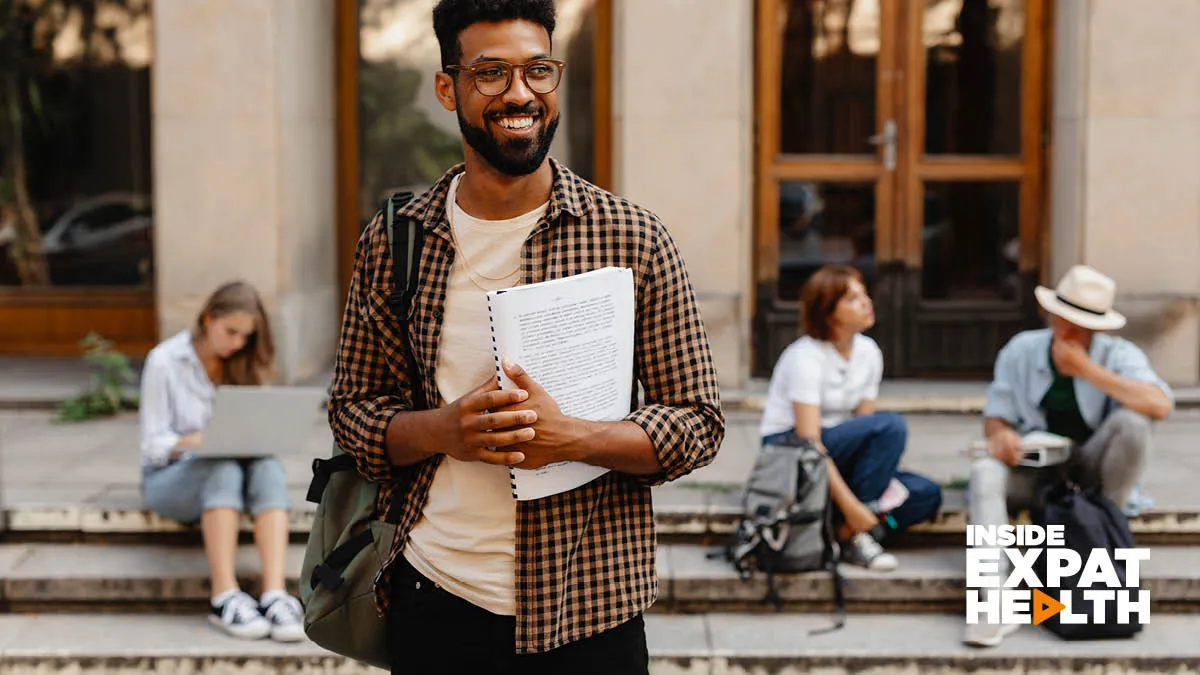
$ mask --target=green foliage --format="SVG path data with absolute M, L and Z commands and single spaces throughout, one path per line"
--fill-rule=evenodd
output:
M 362 126 L 362 191 L 365 209 L 373 212 L 385 191 L 406 187 L 428 186 L 453 164 L 463 161 L 462 143 L 457 134 L 448 133 L 435 124 L 418 105 L 419 88 L 432 86 L 421 72 L 386 61 L 381 62 L 363 61 L 360 66 L 360 118 Z
M 137 399 L 126 395 L 126 387 L 136 382 L 136 376 L 125 355 L 114 349 L 111 342 L 92 332 L 80 343 L 84 350 L 84 361 L 91 365 L 94 369 L 89 387 L 80 394 L 63 402 L 58 409 L 58 422 L 76 422 L 101 417 L 108 417 L 125 410 L 135 410 L 138 405 Z
M 964 477 L 954 477 L 942 483 L 942 487 L 944 490 L 965 491 L 969 486 L 969 479 Z

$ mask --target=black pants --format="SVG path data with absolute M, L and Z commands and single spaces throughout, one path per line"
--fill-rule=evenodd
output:
M 388 622 L 388 643 L 393 672 L 408 675 L 541 675 L 648 675 L 648 659 L 644 625 L 641 615 L 610 630 L 545 653 L 519 656 L 515 652 L 515 617 L 496 615 L 440 589 L 414 569 L 400 555 L 393 575 L 392 598 Z

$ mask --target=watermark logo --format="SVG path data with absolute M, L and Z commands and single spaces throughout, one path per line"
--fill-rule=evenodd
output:
M 1150 592 L 1140 588 L 1140 563 L 1149 559 L 1149 549 L 1145 548 L 1092 549 L 1086 555 L 1065 546 L 1064 526 L 1008 525 L 998 526 L 968 525 L 966 532 L 966 623 L 1038 625 L 1057 614 L 1062 624 L 1106 624 L 1113 615 L 1120 624 L 1150 623 Z M 1123 568 L 1124 580 L 1118 569 Z

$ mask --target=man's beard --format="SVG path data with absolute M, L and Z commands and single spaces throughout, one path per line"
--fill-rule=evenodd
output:
M 531 174 L 541 166 L 548 153 L 559 123 L 559 115 L 544 123 L 540 132 L 533 138 L 514 138 L 501 143 L 483 127 L 476 127 L 467 122 L 460 111 L 456 111 L 461 132 L 468 145 L 496 170 L 508 176 L 523 176 Z M 533 105 L 520 108 L 510 108 L 499 113 L 505 115 L 532 114 L 537 111 Z

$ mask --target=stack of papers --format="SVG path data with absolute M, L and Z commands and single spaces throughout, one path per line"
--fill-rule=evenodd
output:
M 608 267 L 576 275 L 492 292 L 487 295 L 496 370 L 501 390 L 515 387 L 502 368 L 502 359 L 509 358 L 521 366 L 552 397 L 566 416 L 595 421 L 619 421 L 628 416 L 632 405 L 635 320 L 635 290 L 632 269 Z M 561 462 L 530 470 L 510 468 L 512 496 L 521 501 L 539 499 L 578 488 L 608 473 L 608 469 L 579 462 Z

